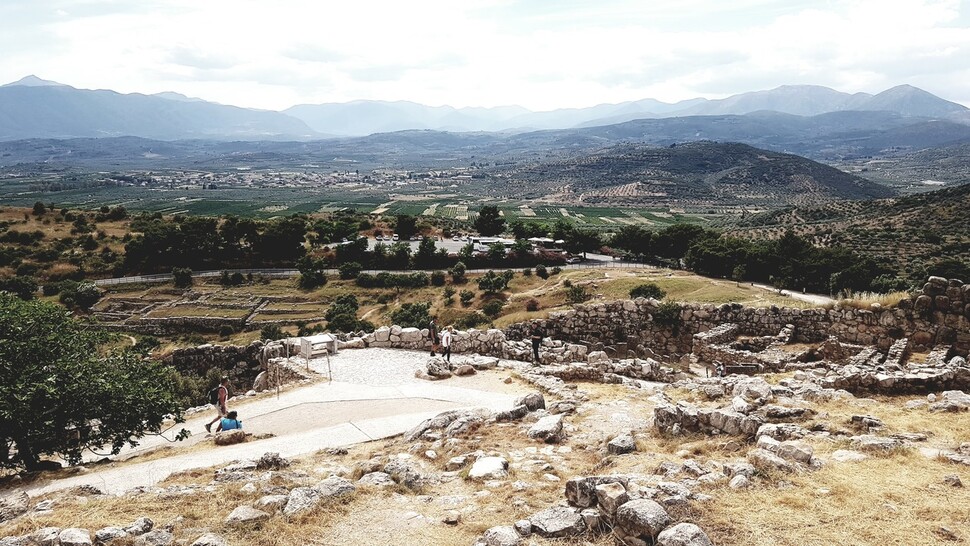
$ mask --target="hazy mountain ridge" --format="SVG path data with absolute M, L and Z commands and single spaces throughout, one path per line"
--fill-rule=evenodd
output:
M 836 200 L 879 198 L 894 195 L 892 190 L 859 177 L 799 156 L 777 153 L 737 143 L 695 142 L 671 147 L 650 147 L 642 145 L 625 145 L 615 146 L 586 155 L 498 171 L 507 192 L 517 192 L 519 196 L 542 197 L 554 195 L 557 200 L 591 203 L 653 203 L 662 205 L 687 204 L 695 206 L 731 204 L 741 206 L 777 206 L 781 204 L 820 203 Z
M 303 140 L 337 135 L 354 136 L 409 130 L 524 133 L 539 130 L 586 129 L 638 120 L 739 115 L 767 112 L 812 117 L 824 114 L 871 111 L 888 112 L 911 120 L 942 119 L 970 126 L 970 110 L 909 85 L 898 86 L 875 95 L 844 93 L 822 86 L 794 85 L 736 95 L 720 100 L 694 99 L 671 103 L 648 99 L 588 107 L 535 112 L 516 106 L 454 108 L 449 106 L 434 107 L 406 101 L 363 101 L 298 105 L 281 112 L 253 110 L 214 103 L 172 92 L 150 95 L 117 93 L 109 90 L 84 90 L 30 76 L 0 87 L 0 140 L 20 139 L 131 136 L 166 140 L 207 138 L 224 140 L 244 139 Z M 671 136 L 677 141 L 708 138 L 740 140 L 714 132 L 709 134 Z
M 0 88 L 0 140 L 45 138 L 135 136 L 165 140 L 194 138 L 245 139 L 312 138 L 317 135 L 302 121 L 277 112 L 253 110 L 201 101 L 135 94 L 122 94 L 106 90 L 83 90 L 61 85 L 13 85 Z
M 956 116 L 960 122 L 967 108 L 908 85 L 897 86 L 876 95 L 843 93 L 823 86 L 789 85 L 769 90 L 744 93 L 718 100 L 692 99 L 672 104 L 650 99 L 582 108 L 563 109 L 541 112 L 518 111 L 520 107 L 507 107 L 476 109 L 458 109 L 447 106 L 432 107 L 410 102 L 355 101 L 350 103 L 304 104 L 283 111 L 303 120 L 317 131 L 335 134 L 356 135 L 411 129 L 428 129 L 458 131 L 517 131 L 577 128 L 614 124 L 638 119 L 694 116 L 741 115 L 761 111 L 769 111 L 802 116 L 814 116 L 831 112 L 850 111 L 885 111 L 908 117 L 939 117 Z

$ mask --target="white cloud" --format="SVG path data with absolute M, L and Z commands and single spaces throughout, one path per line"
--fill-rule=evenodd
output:
M 775 0 L 648 2 L 633 0 L 540 2 L 532 0 L 400 1 L 361 0 L 341 2 L 234 0 L 150 0 L 130 3 L 119 0 L 47 0 L 4 3 L 0 8 L 0 79 L 11 81 L 30 72 L 79 87 L 110 88 L 125 92 L 175 91 L 225 103 L 279 109 L 298 103 L 365 99 L 410 100 L 431 104 L 478 105 L 521 104 L 538 110 L 653 97 L 670 101 L 701 96 L 713 98 L 790 83 L 813 83 L 850 91 L 874 92 L 907 82 L 956 101 L 970 99 L 970 32 L 959 0 L 845 0 L 789 2 Z

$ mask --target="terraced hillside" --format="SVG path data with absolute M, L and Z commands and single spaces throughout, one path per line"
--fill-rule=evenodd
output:
M 522 195 L 523 190 L 536 197 L 549 196 L 564 202 L 698 206 L 731 204 L 758 208 L 785 205 L 816 205 L 834 201 L 891 197 L 893 191 L 868 180 L 798 156 L 772 152 L 737 143 L 696 142 L 661 148 L 638 145 L 623 145 L 608 148 L 580 157 L 536 164 L 501 173 L 508 193 Z
M 901 198 L 866 201 L 832 203 L 816 207 L 792 207 L 781 210 L 754 215 L 740 221 L 728 232 L 737 236 L 767 239 L 779 237 L 788 229 L 793 229 L 797 234 L 810 237 L 817 244 L 824 246 L 842 246 L 874 257 L 917 275 L 923 266 L 945 260 L 963 264 L 963 270 L 970 268 L 970 222 L 967 215 L 970 210 L 970 184 Z

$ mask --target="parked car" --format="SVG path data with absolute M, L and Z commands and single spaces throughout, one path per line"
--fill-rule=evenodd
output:
M 394 233 L 396 234 L 393 234 L 392 239 L 394 241 L 399 241 L 400 238 L 398 234 Z
M 575 256 L 568 258 L 566 261 L 567 264 L 576 264 L 580 263 L 584 261 L 582 257 L 576 256 Z
M 384 239 L 385 238 L 381 235 L 377 235 L 376 237 L 375 235 L 375 240 L 378 241 L 383 241 Z

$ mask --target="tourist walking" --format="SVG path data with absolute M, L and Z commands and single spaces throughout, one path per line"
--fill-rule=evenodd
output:
M 211 428 L 214 423 L 227 416 L 228 412 L 227 404 L 228 394 L 228 389 L 230 382 L 228 376 L 223 376 L 218 387 L 210 391 L 210 402 L 217 408 L 217 416 L 204 426 L 207 432 L 211 432 Z
M 449 325 L 443 331 L 441 335 L 441 349 L 442 355 L 450 364 L 451 348 L 453 340 L 453 327 Z
M 530 335 L 533 350 L 534 362 L 538 364 L 540 361 L 540 356 L 539 349 L 541 345 L 543 337 L 543 333 L 539 325 L 538 321 L 533 321 L 531 326 Z
M 430 356 L 435 356 L 438 348 L 439 342 L 439 337 L 436 323 L 436 319 L 432 317 L 429 324 L 429 336 L 431 343 L 431 349 Z

